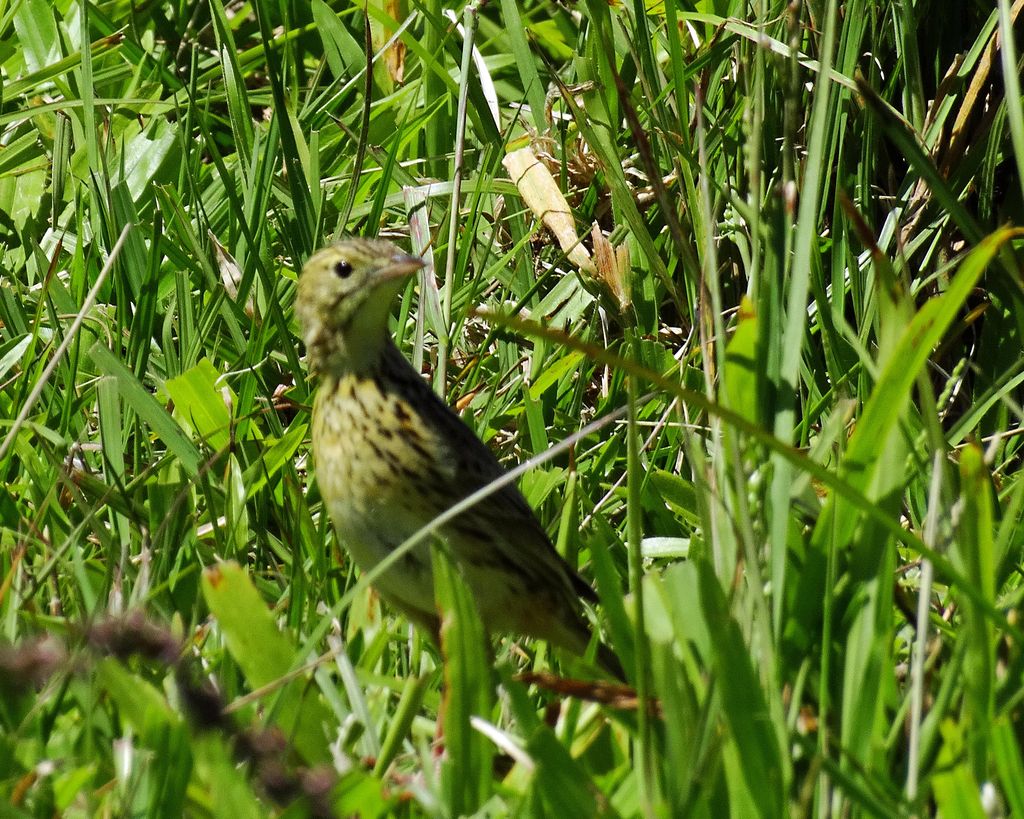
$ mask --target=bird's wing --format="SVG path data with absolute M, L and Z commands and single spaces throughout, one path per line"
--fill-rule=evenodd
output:
M 529 504 L 514 484 L 507 484 L 453 522 L 452 527 L 466 534 L 478 534 L 474 539 L 488 542 L 503 553 L 492 557 L 513 562 L 519 571 L 528 576 L 536 576 L 550 584 L 556 575 L 570 598 L 580 597 L 596 603 L 596 593 L 557 552 Z M 435 423 L 443 432 L 440 437 L 449 454 L 444 460 L 452 471 L 453 484 L 459 488 L 460 500 L 503 476 L 505 472 L 493 454 L 453 411 L 438 399 L 431 411 L 436 412 Z
M 509 483 L 450 523 L 446 529 L 463 536 L 450 538 L 453 547 L 465 550 L 467 558 L 504 565 L 525 577 L 535 579 L 540 587 L 560 588 L 564 602 L 575 609 L 577 597 L 596 602 L 596 594 L 559 555 L 527 502 L 515 485 Z M 393 344 L 385 350 L 385 365 L 389 379 L 399 384 L 399 392 L 406 395 L 415 394 L 415 403 L 424 423 L 417 426 L 417 434 L 430 436 L 432 440 L 425 450 L 431 453 L 429 461 L 438 478 L 435 485 L 427 488 L 435 493 L 450 492 L 445 505 L 450 506 L 504 475 L 505 471 L 489 449 L 459 417 L 429 387 Z

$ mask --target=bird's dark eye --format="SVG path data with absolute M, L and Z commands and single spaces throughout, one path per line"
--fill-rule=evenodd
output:
M 342 279 L 347 279 L 352 274 L 353 270 L 352 265 L 346 260 L 341 260 L 336 262 L 333 269 L 335 274 Z

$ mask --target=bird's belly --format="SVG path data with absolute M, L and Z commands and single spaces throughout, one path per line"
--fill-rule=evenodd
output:
M 348 502 L 342 501 L 329 504 L 329 511 L 339 540 L 363 572 L 369 572 L 398 548 L 419 526 L 386 504 L 358 508 Z M 373 585 L 388 599 L 402 608 L 423 612 L 434 612 L 433 582 L 431 568 L 430 539 L 426 538 L 410 548 L 388 569 L 373 581 Z
M 481 560 L 482 555 L 476 550 L 483 544 L 474 544 L 475 559 L 468 561 L 463 553 L 458 561 L 460 571 L 475 600 L 478 612 L 490 630 L 538 634 L 538 628 L 526 626 L 533 613 L 532 593 L 525 580 L 513 570 L 494 561 L 501 551 L 495 543 L 483 548 L 491 554 L 492 560 Z M 370 571 L 430 520 L 410 514 L 397 504 L 384 504 L 368 511 L 354 509 L 349 503 L 331 504 L 330 512 L 338 537 L 362 571 Z M 411 613 L 436 612 L 433 578 L 431 546 L 440 540 L 449 551 L 463 552 L 467 543 L 457 534 L 445 526 L 442 530 L 414 545 L 373 583 L 385 599 Z M 542 618 L 548 611 L 548 605 L 539 605 L 536 614 Z M 494 541 L 500 540 L 500 535 L 494 532 Z

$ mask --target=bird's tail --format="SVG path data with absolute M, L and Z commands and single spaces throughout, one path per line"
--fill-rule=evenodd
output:
M 583 618 L 574 612 L 571 621 L 568 616 L 558 621 L 559 626 L 558 633 L 546 635 L 553 642 L 567 648 L 581 657 L 586 656 L 593 634 L 590 627 Z M 623 683 L 627 682 L 626 674 L 620 660 L 613 650 L 603 643 L 598 641 L 596 648 L 596 663 L 605 673 Z
M 627 679 L 621 662 L 615 652 L 603 643 L 598 643 L 597 648 L 597 663 L 605 672 L 614 677 L 621 682 L 626 683 Z

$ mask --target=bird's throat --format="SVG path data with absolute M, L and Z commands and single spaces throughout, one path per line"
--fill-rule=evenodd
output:
M 371 334 L 364 332 L 355 332 L 351 327 L 346 330 L 322 331 L 317 339 L 315 357 L 317 370 L 322 374 L 338 379 L 348 375 L 368 375 L 377 370 L 386 347 L 392 343 L 385 332 Z

